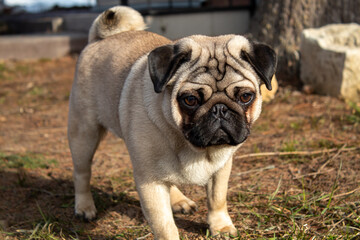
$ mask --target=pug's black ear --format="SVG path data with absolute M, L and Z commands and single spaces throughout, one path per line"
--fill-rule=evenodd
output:
M 249 62 L 261 79 L 265 84 L 268 90 L 272 90 L 271 81 L 273 76 L 276 70 L 277 62 L 277 57 L 275 51 L 270 47 L 266 45 L 261 43 L 257 43 L 253 42 L 252 45 L 252 51 L 248 52 L 242 51 L 241 53 L 241 57 L 248 62 Z
M 160 93 L 164 90 L 166 85 L 176 72 L 178 69 L 184 62 L 189 61 L 191 55 L 191 51 L 181 51 L 177 45 L 166 45 L 157 48 L 152 51 L 148 56 L 149 73 L 152 81 L 154 85 L 154 89 L 156 93 Z

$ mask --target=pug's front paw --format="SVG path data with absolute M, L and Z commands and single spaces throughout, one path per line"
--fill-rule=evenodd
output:
M 75 215 L 85 221 L 90 221 L 94 219 L 95 219 L 97 211 L 92 197 L 91 194 L 91 193 L 87 194 L 77 194 L 75 197 Z
M 218 235 L 232 237 L 236 237 L 238 236 L 238 232 L 234 225 L 233 224 L 230 217 L 227 212 L 228 211 L 213 211 L 209 213 L 208 218 L 208 223 L 210 228 L 210 232 L 212 236 L 216 236 Z

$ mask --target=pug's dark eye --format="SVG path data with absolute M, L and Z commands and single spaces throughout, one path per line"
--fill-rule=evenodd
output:
M 253 98 L 254 94 L 252 93 L 244 93 L 240 95 L 240 101 L 245 104 L 249 103 Z
M 192 95 L 185 97 L 183 100 L 186 105 L 192 107 L 197 105 L 198 104 L 198 100 L 195 96 Z

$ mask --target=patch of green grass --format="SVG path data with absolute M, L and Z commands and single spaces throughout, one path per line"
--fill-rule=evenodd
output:
M 130 239 L 128 240 L 135 239 L 140 238 L 140 237 L 144 239 L 148 239 L 148 237 L 152 236 L 150 229 L 147 227 L 137 226 L 133 226 L 135 227 L 131 227 L 124 229 L 122 229 L 118 232 L 122 232 L 115 235 L 108 236 L 108 239 L 123 239 L 125 240 Z
M 360 124 L 360 105 L 353 102 L 349 102 L 348 105 L 350 106 L 351 110 L 351 114 L 349 114 L 346 116 L 346 120 L 351 124 Z
M 254 132 L 255 131 L 262 132 L 268 131 L 270 128 L 269 122 L 265 122 L 267 123 L 257 124 L 253 127 Z
M 36 86 L 32 88 L 31 88 L 29 92 L 28 93 L 33 96 L 42 96 L 46 94 L 47 93 L 47 89 L 42 87 L 38 87 Z
M 304 127 L 304 122 L 303 120 L 299 120 L 295 122 L 291 122 L 290 125 L 289 125 L 292 130 L 297 131 L 301 131 Z
M 306 147 L 317 149 L 326 149 L 337 148 L 342 147 L 336 144 L 332 141 L 327 139 L 316 139 L 311 141 L 306 144 L 308 146 Z
M 260 148 L 259 148 L 257 144 L 254 144 L 252 147 L 252 152 L 254 153 L 258 153 L 262 152 Z
M 325 123 L 326 119 L 322 116 L 311 116 L 309 120 L 311 127 L 311 129 L 313 129 L 317 130 L 319 127 L 323 127 Z
M 23 155 L 13 154 L 7 155 L 9 154 L 1 153 L 0 151 L 0 167 L 5 168 L 27 168 L 31 169 L 42 168 L 48 168 L 52 165 L 56 166 L 58 162 L 54 159 L 49 160 L 38 154 L 36 154 L 28 153 Z
M 22 76 L 27 76 L 33 73 L 34 71 L 34 70 L 30 64 L 21 63 L 17 63 L 13 66 L 10 66 L 5 63 L 0 63 L 0 80 L 12 80 L 15 75 Z
M 74 208 L 75 204 L 75 200 L 73 196 L 71 196 L 71 198 L 67 200 L 67 202 L 62 204 L 61 207 L 62 208 Z M 64 201 L 66 200 L 65 198 Z
M 66 92 L 66 93 L 63 98 L 64 101 L 68 101 L 70 97 L 70 91 Z
M 6 80 L 8 79 L 8 75 L 11 71 L 12 72 L 7 66 L 5 63 L 0 63 L 0 80 Z
M 15 72 L 24 76 L 25 76 L 29 75 L 33 73 L 33 68 L 28 64 L 17 64 L 15 67 Z
M 0 63 L 0 74 L 4 72 L 4 70 L 5 72 L 7 68 L 5 64 L 6 63 Z
M 47 214 L 42 210 L 38 203 L 37 205 L 38 210 L 42 218 L 33 221 L 32 225 L 33 225 L 32 229 L 17 229 L 16 232 L 10 232 L 0 231 L 5 236 L 17 237 L 13 239 L 21 239 L 32 240 L 36 239 L 47 240 L 55 240 L 74 239 L 78 239 L 77 236 L 79 234 L 83 231 L 78 229 L 70 223 L 70 228 L 68 222 L 63 222 L 55 217 Z
M 360 235 L 360 211 L 359 206 L 352 203 L 344 203 L 344 199 L 338 200 L 334 200 L 334 188 L 338 185 L 338 180 L 335 180 L 334 184 L 326 193 L 307 190 L 304 185 L 301 193 L 293 194 L 281 191 L 281 181 L 280 179 L 278 185 L 272 193 L 266 194 L 248 194 L 252 197 L 246 198 L 243 197 L 239 198 L 237 203 L 234 199 L 233 203 L 238 207 L 233 208 L 247 209 L 248 211 L 241 210 L 242 214 L 239 214 L 237 221 L 241 222 L 241 228 L 239 228 L 241 236 L 239 239 L 357 239 Z
M 6 98 L 7 97 L 3 96 L 1 97 L 0 98 L 0 104 L 4 104 L 6 100 Z M 0 76 L 0 78 L 1 78 L 1 77 Z
M 282 145 L 280 149 L 280 152 L 294 152 L 298 150 L 299 142 L 296 140 L 288 140 L 290 141 L 285 141 Z
M 41 63 L 46 63 L 52 61 L 52 59 L 48 58 L 41 58 L 37 61 Z
M 249 200 L 252 196 L 244 192 L 239 192 L 238 194 L 237 201 L 240 202 L 245 202 L 249 201 Z

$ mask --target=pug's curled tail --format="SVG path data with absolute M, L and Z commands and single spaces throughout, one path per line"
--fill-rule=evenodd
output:
M 134 30 L 142 30 L 146 29 L 146 25 L 142 16 L 139 12 L 129 7 L 121 6 L 117 6 L 109 9 L 100 14 L 94 21 L 89 31 L 88 41 L 89 43 L 97 41 L 122 32 Z

